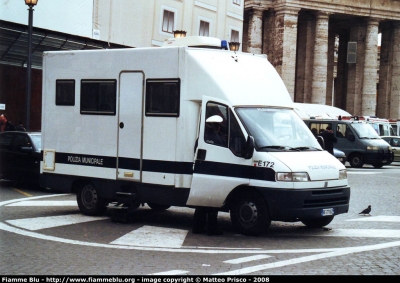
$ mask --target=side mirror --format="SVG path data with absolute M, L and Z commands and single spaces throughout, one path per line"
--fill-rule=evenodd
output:
M 351 134 L 347 136 L 347 139 L 350 141 L 354 142 L 355 140 L 355 136 Z
M 246 159 L 251 159 L 253 157 L 254 149 L 254 139 L 253 137 L 249 135 L 247 139 L 243 149 L 243 153 L 242 157 Z

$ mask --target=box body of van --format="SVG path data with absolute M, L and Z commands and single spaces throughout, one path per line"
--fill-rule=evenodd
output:
M 311 130 L 315 130 L 319 133 L 324 130 L 330 125 L 337 139 L 336 148 L 345 152 L 348 161 L 353 168 L 361 168 L 364 164 L 368 164 L 372 165 L 376 168 L 380 168 L 384 165 L 389 165 L 393 160 L 393 154 L 389 145 L 383 140 L 379 136 L 370 123 L 364 121 L 348 120 L 326 119 L 305 119 L 304 121 Z
M 240 233 L 256 235 L 264 232 L 272 221 L 301 221 L 308 226 L 319 227 L 329 224 L 336 215 L 348 212 L 350 193 L 345 167 L 335 158 L 323 150 L 293 108 L 293 103 L 280 77 L 265 56 L 220 50 L 172 46 L 160 48 L 143 48 L 114 50 L 44 52 L 43 89 L 42 142 L 43 160 L 41 165 L 42 185 L 63 192 L 76 193 L 79 207 L 82 213 L 89 215 L 100 215 L 108 207 L 123 205 L 133 211 L 145 202 L 153 209 L 166 209 L 171 206 L 200 207 L 213 207 L 230 213 L 233 224 Z M 218 140 L 208 133 L 223 133 Z

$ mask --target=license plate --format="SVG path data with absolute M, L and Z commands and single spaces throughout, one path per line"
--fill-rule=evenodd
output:
M 326 209 L 322 209 L 321 214 L 323 216 L 330 216 L 334 214 L 334 209 L 332 208 L 328 208 Z

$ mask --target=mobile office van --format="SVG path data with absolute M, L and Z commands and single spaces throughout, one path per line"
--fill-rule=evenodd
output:
M 376 168 L 380 168 L 384 165 L 389 165 L 393 160 L 393 153 L 389 144 L 382 139 L 379 136 L 370 123 L 356 119 L 345 120 L 339 119 L 305 119 L 304 121 L 311 130 L 319 133 L 325 130 L 330 125 L 337 139 L 336 148 L 345 152 L 348 161 L 353 168 L 361 168 L 364 164 L 368 164 L 372 165 Z
M 43 160 L 41 165 L 42 185 L 63 192 L 76 193 L 78 205 L 82 213 L 88 215 L 102 214 L 107 208 L 124 206 L 132 212 L 145 202 L 153 209 L 163 210 L 171 206 L 200 207 L 215 207 L 230 214 L 233 225 L 243 234 L 257 235 L 266 231 L 272 221 L 300 221 L 308 226 L 319 227 L 329 224 L 337 214 L 348 213 L 350 193 L 345 167 L 338 160 L 322 149 L 304 123 L 294 111 L 292 101 L 282 80 L 265 55 L 259 55 L 220 50 L 179 46 L 149 48 L 44 52 L 43 69 L 43 89 L 42 142 Z M 208 133 L 217 129 L 224 139 L 216 141 Z
M 366 116 L 341 116 L 342 120 L 347 120 L 356 119 L 360 121 L 364 121 L 368 123 L 372 126 L 379 136 L 396 136 L 395 131 L 390 122 L 388 119 L 374 117 Z

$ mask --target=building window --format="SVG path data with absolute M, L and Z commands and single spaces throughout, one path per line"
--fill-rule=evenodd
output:
M 81 80 L 81 105 L 80 112 L 81 114 L 110 115 L 116 115 L 116 80 Z
M 233 4 L 240 6 L 241 6 L 241 0 L 233 0 Z
M 56 80 L 56 105 L 65 106 L 74 106 L 75 104 L 75 80 Z
M 162 31 L 164 32 L 173 34 L 174 24 L 174 12 L 168 10 L 164 10 L 163 14 L 163 18 Z
M 239 31 L 235 30 L 232 29 L 231 32 L 231 42 L 240 42 L 239 39 Z
M 150 79 L 146 81 L 146 111 L 146 116 L 158 116 L 175 117 L 179 117 L 180 86 L 180 79 Z
M 206 21 L 200 20 L 199 36 L 209 36 L 210 23 Z

